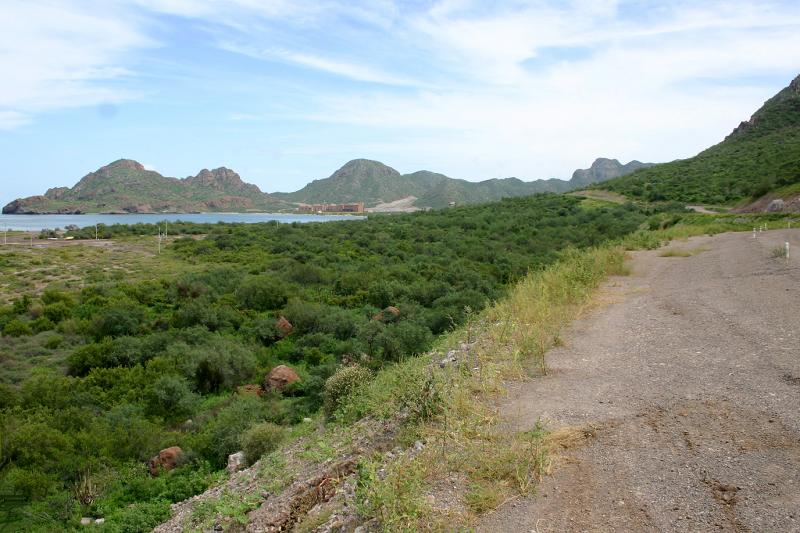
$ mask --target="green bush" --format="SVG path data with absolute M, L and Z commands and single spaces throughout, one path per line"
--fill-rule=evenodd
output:
M 255 424 L 268 420 L 275 414 L 274 405 L 267 400 L 254 396 L 234 396 L 229 404 L 221 409 L 215 416 L 204 423 L 201 429 L 192 439 L 193 447 L 201 456 L 217 468 L 223 468 L 226 464 L 228 455 L 241 450 L 242 437 L 246 430 Z
M 31 328 L 27 323 L 23 322 L 18 319 L 13 319 L 7 323 L 3 329 L 3 335 L 13 337 L 18 337 L 27 335 L 31 335 L 33 332 Z
M 276 424 L 269 422 L 265 422 L 254 425 L 247 430 L 242 437 L 242 447 L 248 464 L 253 464 L 263 456 L 277 449 L 284 436 L 284 428 Z
M 333 417 L 339 406 L 357 389 L 372 379 L 372 371 L 358 365 L 342 366 L 331 376 L 326 380 L 324 390 L 324 411 L 327 417 Z
M 191 391 L 189 382 L 185 378 L 172 375 L 166 375 L 154 380 L 148 395 L 149 412 L 154 415 L 168 420 L 183 419 L 192 415 L 200 400 L 199 396 Z
M 55 328 L 55 324 L 51 320 L 44 316 L 41 316 L 33 320 L 28 324 L 33 330 L 34 332 L 39 333 L 52 330 Z
M 282 284 L 272 276 L 260 275 L 246 278 L 236 291 L 236 300 L 242 308 L 250 309 L 258 311 L 267 311 L 281 308 L 287 302 L 287 294 Z
M 93 321 L 94 333 L 95 338 L 99 340 L 105 337 L 117 337 L 136 334 L 144 319 L 144 312 L 142 308 L 138 306 L 127 304 L 117 304 L 102 311 L 95 316 Z
M 72 309 L 68 304 L 63 301 L 59 301 L 45 306 L 43 312 L 44 316 L 54 323 L 58 323 L 71 316 Z
M 51 334 L 44 343 L 44 347 L 50 349 L 56 349 L 60 347 L 65 339 L 61 335 L 55 334 Z
M 134 503 L 113 513 L 107 518 L 100 531 L 112 533 L 142 533 L 150 531 L 160 523 L 168 519 L 170 515 L 170 502 L 167 500 L 158 500 L 150 502 L 142 502 Z

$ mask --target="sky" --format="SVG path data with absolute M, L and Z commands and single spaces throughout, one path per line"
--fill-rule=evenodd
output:
M 587 168 L 596 157 L 659 162 L 688 157 L 717 142 L 800 73 L 800 1 L 729 0 L 663 1 L 576 0 L 485 2 L 465 0 L 420 1 L 258 0 L 1 0 L 0 11 L 0 162 L 0 203 L 78 181 L 83 175 L 119 158 L 131 158 L 167 176 L 183 177 L 225 165 L 268 192 L 297 190 L 311 180 L 327 177 L 348 160 L 362 157 L 381 161 L 404 173 L 425 169 L 472 181 L 513 176 L 526 180 L 554 177 L 568 179 L 575 168 Z

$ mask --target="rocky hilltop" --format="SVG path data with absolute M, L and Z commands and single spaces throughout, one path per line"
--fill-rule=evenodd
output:
M 639 169 L 653 166 L 653 163 L 643 163 L 635 160 L 623 165 L 616 159 L 599 158 L 594 161 L 589 169 L 579 169 L 574 172 L 569 183 L 574 188 L 578 188 L 605 181 L 629 174 Z
M 84 176 L 73 188 L 61 187 L 50 189 L 43 195 L 14 200 L 3 208 L 3 214 L 42 214 L 46 213 L 75 214 L 94 212 L 115 213 L 153 213 L 262 210 L 289 210 L 292 206 L 263 192 L 256 186 L 244 182 L 236 172 L 224 167 L 211 170 L 203 169 L 197 175 L 181 179 L 162 176 L 157 172 L 148 170 L 138 162 L 127 159 L 121 159 Z
M 369 207 L 393 203 L 406 198 L 414 197 L 410 204 L 410 209 L 446 207 L 452 203 L 463 204 L 486 202 L 508 197 L 524 196 L 544 192 L 564 192 L 623 175 L 651 165 L 634 161 L 624 165 L 615 159 L 599 158 L 587 170 L 576 170 L 570 181 L 556 179 L 538 180 L 527 182 L 514 177 L 473 182 L 451 178 L 445 175 L 425 170 L 404 174 L 380 162 L 364 159 L 351 160 L 327 178 L 313 181 L 301 190 L 291 193 L 274 193 L 276 197 L 287 201 L 301 203 L 341 203 L 362 201 Z

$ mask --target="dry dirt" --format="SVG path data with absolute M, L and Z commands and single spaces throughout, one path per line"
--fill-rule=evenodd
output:
M 709 249 L 690 257 L 661 257 L 662 250 L 632 254 L 632 276 L 610 280 L 602 293 L 609 304 L 598 308 L 572 326 L 565 345 L 548 353 L 549 375 L 513 385 L 502 410 L 510 431 L 532 428 L 540 418 L 551 427 L 594 427 L 594 436 L 581 445 L 557 453 L 552 474 L 544 478 L 535 496 L 510 502 L 483 519 L 478 531 L 491 532 L 731 531 L 738 532 L 775 532 L 800 531 L 800 230 L 781 230 L 758 234 L 740 233 L 698 238 L 671 246 Z M 774 249 L 789 240 L 794 254 L 789 261 L 771 256 Z

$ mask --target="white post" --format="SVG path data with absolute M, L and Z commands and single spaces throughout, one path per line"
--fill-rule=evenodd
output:
M 789 253 L 790 245 L 788 241 L 786 241 L 785 244 L 785 256 L 788 263 L 789 257 Z
M 756 227 L 753 227 L 753 237 L 754 239 L 757 238 Z
M 161 248 L 161 242 L 162 234 L 159 228 L 158 239 L 158 253 L 160 256 Z
M 96 232 L 95 240 L 98 240 L 98 226 L 99 225 L 95 224 L 95 228 Z

